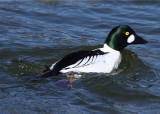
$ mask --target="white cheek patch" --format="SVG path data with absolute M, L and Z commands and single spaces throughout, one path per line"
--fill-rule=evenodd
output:
M 129 36 L 127 40 L 128 43 L 132 43 L 135 39 L 135 36 L 133 34 Z

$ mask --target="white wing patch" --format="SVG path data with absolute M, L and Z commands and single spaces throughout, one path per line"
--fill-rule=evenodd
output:
M 80 60 L 74 64 L 66 67 L 61 70 L 64 70 L 74 68 L 82 67 L 85 66 L 89 65 L 93 63 L 94 60 L 95 62 L 96 56 L 95 58 L 96 54 L 95 56 L 88 56 L 83 59 Z
M 82 62 L 80 59 L 81 63 L 79 64 L 77 64 L 79 61 L 76 63 L 67 67 L 63 68 L 60 72 L 64 73 L 72 71 L 78 72 L 76 71 L 80 72 L 78 71 L 83 72 L 90 72 L 101 71 L 99 72 L 103 71 L 101 72 L 105 71 L 104 63 L 105 64 L 103 61 L 105 61 L 105 59 L 104 55 L 94 55 L 92 56 L 87 56 L 86 58 L 82 59 Z

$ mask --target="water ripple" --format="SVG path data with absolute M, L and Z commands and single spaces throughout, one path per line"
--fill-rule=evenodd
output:
M 159 35 L 160 31 L 159 20 L 159 14 L 160 10 L 159 5 L 159 1 L 143 1 L 135 0 L 127 1 L 123 0 L 119 1 L 104 1 L 106 0 L 90 1 L 86 0 L 80 1 L 48 0 L 1 0 L 0 3 L 0 78 L 0 93 L 1 113 L 32 113 L 36 114 L 43 113 L 89 113 L 87 114 L 93 113 L 136 114 L 134 113 L 143 114 L 150 114 L 152 113 L 159 114 L 160 95 L 159 88 L 160 67 L 159 63 L 160 57 L 160 44 Z M 65 55 L 71 52 L 83 49 L 92 49 L 101 47 L 107 35 L 113 27 L 121 24 L 130 25 L 139 34 L 146 39 L 149 43 L 145 45 L 128 46 L 126 50 L 122 51 L 123 58 L 119 69 L 111 74 L 82 74 L 83 77 L 72 82 L 72 88 L 68 88 L 68 80 L 64 77 L 53 77 L 45 79 L 32 79 L 37 73 L 41 72 L 45 64 L 50 65 Z

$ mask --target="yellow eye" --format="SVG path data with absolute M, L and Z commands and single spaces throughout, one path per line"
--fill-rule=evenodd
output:
M 125 35 L 128 36 L 129 34 L 129 32 L 125 32 Z

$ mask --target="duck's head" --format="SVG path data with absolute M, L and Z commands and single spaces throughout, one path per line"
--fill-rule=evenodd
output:
M 105 42 L 107 45 L 113 49 L 114 49 L 119 51 L 123 49 L 127 46 L 131 44 L 144 44 L 148 42 L 136 34 L 134 30 L 130 27 L 126 25 L 121 25 L 119 26 L 118 26 L 112 29 L 107 38 Z

